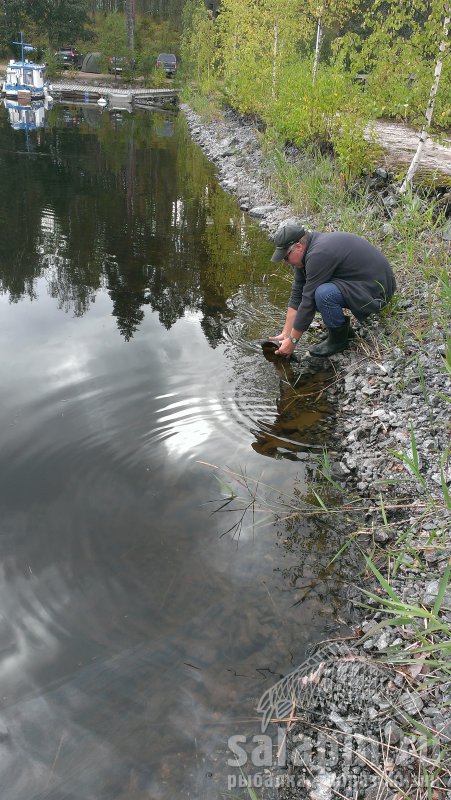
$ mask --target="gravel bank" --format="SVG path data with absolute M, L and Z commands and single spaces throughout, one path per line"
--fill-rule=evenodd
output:
M 385 575 L 391 563 L 390 585 L 401 601 L 428 610 L 434 606 L 442 576 L 451 557 L 448 514 L 443 505 L 442 480 L 451 486 L 450 460 L 440 466 L 440 457 L 449 445 L 449 404 L 441 395 L 451 395 L 444 364 L 446 334 L 439 319 L 430 325 L 422 338 L 406 337 L 402 350 L 388 341 L 380 318 L 356 327 L 359 337 L 349 350 L 332 358 L 338 380 L 330 391 L 340 406 L 342 453 L 333 468 L 335 478 L 345 487 L 359 495 L 366 509 L 365 524 L 378 549 L 380 569 Z M 424 796 L 416 793 L 424 765 L 432 773 L 432 765 L 440 754 L 445 763 L 432 780 L 430 796 L 435 800 L 451 797 L 451 764 L 446 749 L 451 743 L 450 701 L 451 688 L 442 671 L 431 666 L 425 648 L 408 623 L 388 627 L 381 624 L 387 616 L 376 599 L 369 601 L 358 586 L 349 587 L 350 618 L 354 620 L 355 640 L 318 655 L 319 672 L 314 677 L 315 691 L 297 706 L 301 719 L 290 727 L 287 739 L 289 768 L 281 774 L 278 795 L 281 800 L 300 798 L 327 800 L 339 797 L 357 800 L 391 800 Z M 260 149 L 254 126 L 228 111 L 222 120 L 204 124 L 188 106 L 182 106 L 191 134 L 217 168 L 220 184 L 237 197 L 241 209 L 249 213 L 271 237 L 280 224 L 294 217 L 292 208 L 280 206 L 268 187 L 270 170 Z M 403 283 L 397 275 L 403 313 L 408 314 L 414 301 L 426 304 L 429 290 L 420 273 L 414 286 Z M 407 463 L 390 454 L 390 449 L 413 457 L 410 428 L 414 428 L 423 485 L 418 484 Z M 412 656 L 411 664 L 381 666 L 388 648 L 407 659 Z M 439 619 L 451 625 L 451 591 L 448 585 Z M 402 557 L 393 569 L 393 552 L 400 537 L 404 537 Z M 301 222 L 314 229 L 315 219 L 306 217 Z M 381 495 L 386 506 L 385 524 L 380 509 Z M 371 607 L 362 611 L 358 603 L 364 602 Z M 375 591 L 376 584 L 367 583 L 366 588 Z

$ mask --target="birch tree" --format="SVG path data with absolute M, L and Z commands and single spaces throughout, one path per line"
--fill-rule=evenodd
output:
M 322 41 L 325 27 L 337 26 L 341 24 L 352 16 L 358 4 L 359 0 L 322 0 L 322 3 L 317 0 L 310 0 L 308 8 L 310 15 L 316 20 L 316 36 L 312 79 L 314 83 L 317 76 Z
M 323 30 L 322 27 L 322 19 L 321 14 L 318 19 L 317 28 L 315 50 L 313 69 L 312 76 L 312 81 L 315 81 L 318 69 L 319 57 L 321 43 Z
M 182 64 L 185 75 L 197 81 L 201 89 L 206 91 L 210 89 L 213 76 L 215 54 L 215 23 L 208 14 L 203 0 L 188 0 L 183 11 L 183 35 L 181 47 Z
M 448 30 L 450 23 L 451 6 L 448 1 L 445 11 L 446 15 L 443 22 L 443 34 L 439 49 L 439 54 L 435 68 L 434 78 L 425 115 L 425 123 L 421 132 L 417 149 L 400 189 L 401 194 L 405 193 L 408 187 L 412 182 L 413 178 L 418 167 L 431 124 L 443 63 L 443 56 L 447 47 Z
M 302 12 L 302 3 L 288 0 L 249 0 L 245 3 L 240 0 L 223 0 L 220 13 L 217 19 L 221 73 L 230 99 L 243 112 L 262 113 L 269 98 L 277 96 L 278 77 L 281 66 L 297 57 L 296 52 L 305 24 Z

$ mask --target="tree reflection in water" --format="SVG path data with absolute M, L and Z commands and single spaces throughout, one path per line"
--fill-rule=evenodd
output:
M 81 316 L 88 311 L 98 292 L 106 291 L 111 298 L 119 332 L 128 341 L 142 324 L 146 306 L 157 312 L 160 322 L 168 329 L 188 311 L 198 313 L 207 339 L 213 347 L 222 335 L 222 322 L 232 316 L 226 302 L 243 281 L 260 280 L 260 264 L 267 262 L 264 238 L 256 226 L 246 225 L 234 200 L 222 191 L 215 180 L 213 168 L 190 138 L 183 117 L 171 113 L 169 126 L 164 114 L 139 112 L 118 117 L 91 107 L 71 108 L 56 106 L 49 112 L 49 126 L 31 154 L 23 155 L 5 116 L 0 116 L 0 129 L 5 157 L 1 156 L 3 189 L 0 198 L 0 219 L 7 220 L 0 243 L 0 288 L 14 302 L 35 296 L 37 279 L 45 275 L 49 292 L 63 310 Z

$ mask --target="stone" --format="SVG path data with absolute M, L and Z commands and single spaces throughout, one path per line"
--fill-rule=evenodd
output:
M 418 766 L 412 763 L 413 761 L 411 754 L 406 750 L 400 750 L 396 753 L 395 762 L 396 766 L 407 766 L 410 762 L 412 769 L 412 773 L 414 770 L 414 766 Z
M 353 456 L 351 454 L 347 454 L 345 457 L 343 462 L 347 468 L 351 471 L 355 471 L 357 468 L 357 459 Z
M 397 744 L 400 740 L 402 736 L 402 732 L 398 725 L 393 721 L 389 721 L 384 728 L 384 736 L 386 741 L 391 744 Z
M 341 481 L 350 475 L 350 470 L 346 466 L 342 466 L 341 461 L 340 463 L 336 463 L 332 465 L 331 470 L 331 477 L 337 481 Z
M 425 586 L 423 592 L 421 596 L 421 602 L 426 606 L 432 607 L 435 603 L 439 590 L 440 583 L 439 579 L 438 579 L 427 582 Z M 449 606 L 451 605 L 451 590 L 447 589 L 445 592 L 442 605 Z
M 341 731 L 345 733 L 352 733 L 352 727 L 337 713 L 333 711 L 329 714 L 329 718 L 334 725 Z
M 429 705 L 424 708 L 423 713 L 426 716 L 433 717 L 442 715 L 440 709 L 434 706 Z
M 397 705 L 398 708 L 404 711 L 411 716 L 415 716 L 423 709 L 424 704 L 421 698 L 418 693 L 410 692 L 404 692 L 398 700 Z
M 367 789 L 365 793 L 364 800 L 381 800 L 380 789 L 379 785 L 375 787 L 371 787 Z
M 376 648 L 380 651 L 385 649 L 389 646 L 391 638 L 389 631 L 383 631 L 383 633 L 377 638 L 375 642 Z
M 384 236 L 388 236 L 393 234 L 393 225 L 390 223 L 384 223 L 381 227 L 381 231 Z
M 273 212 L 276 208 L 276 206 L 272 204 L 268 204 L 270 205 L 255 206 L 248 211 L 249 215 L 258 218 L 262 218 L 268 214 L 268 213 Z
M 446 241 L 451 241 L 451 219 L 448 219 L 442 231 L 442 238 Z
M 312 783 L 312 789 L 309 796 L 312 800 L 332 800 L 332 791 L 336 778 L 336 774 L 333 772 L 327 772 L 323 769 L 315 776 L 315 777 Z
M 382 198 L 382 203 L 387 211 L 392 211 L 397 205 L 397 200 L 393 195 L 389 195 L 387 196 Z

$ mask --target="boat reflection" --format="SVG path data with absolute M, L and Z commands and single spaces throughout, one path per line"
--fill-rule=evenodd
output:
M 8 114 L 11 127 L 15 130 L 23 130 L 28 131 L 42 128 L 47 126 L 46 113 L 49 107 L 49 102 L 45 100 L 32 101 L 26 104 L 23 103 L 18 100 L 7 99 L 3 101 Z

